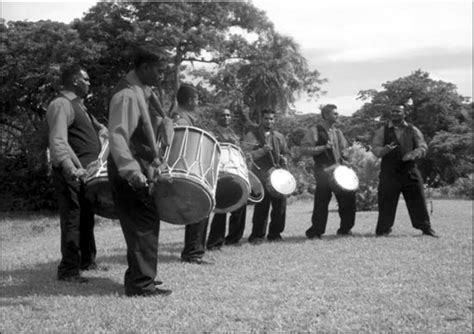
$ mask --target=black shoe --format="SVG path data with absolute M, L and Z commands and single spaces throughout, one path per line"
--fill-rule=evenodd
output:
M 163 281 L 159 280 L 155 280 L 154 282 L 153 280 L 153 283 L 155 287 L 156 288 L 163 285 Z
M 110 269 L 106 266 L 102 265 L 98 265 L 95 263 L 85 266 L 82 266 L 80 269 L 80 270 L 85 271 L 107 271 Z
M 390 228 L 389 230 L 381 232 L 380 231 L 376 231 L 376 236 L 378 237 L 382 237 L 386 236 L 385 237 L 389 235 L 390 234 L 392 230 Z
M 88 283 L 89 281 L 88 279 L 79 275 L 75 275 L 77 276 L 66 276 L 58 277 L 59 282 L 60 281 L 72 283 Z
M 181 259 L 182 263 L 183 262 L 200 265 L 213 265 L 214 263 L 205 260 L 201 258 L 191 258 L 189 259 Z
M 337 235 L 342 236 L 351 236 L 354 234 L 350 231 L 345 232 L 339 231 L 337 231 Z
M 423 235 L 425 235 L 430 236 L 435 238 L 439 238 L 439 237 L 436 233 L 432 228 L 427 229 L 423 230 Z
M 267 240 L 271 242 L 274 242 L 283 241 L 282 237 L 279 235 L 277 236 L 267 236 Z
M 144 297 L 163 296 L 163 297 L 166 296 L 170 295 L 172 292 L 172 290 L 166 289 L 156 288 L 153 290 L 140 293 L 126 293 L 126 296 L 131 297 L 139 296 Z
M 254 245 L 258 245 L 263 243 L 264 241 L 264 239 L 262 238 L 251 238 L 253 239 L 249 239 L 249 243 Z
M 221 250 L 221 246 L 210 246 L 212 247 L 207 247 L 207 250 L 212 251 L 219 251 Z
M 311 240 L 314 239 L 321 239 L 321 234 L 315 234 L 306 232 L 306 234 L 305 232 L 307 238 Z

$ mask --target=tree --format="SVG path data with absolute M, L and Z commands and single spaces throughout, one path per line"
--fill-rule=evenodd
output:
M 396 80 L 384 83 L 382 91 L 368 90 L 359 92 L 359 98 L 368 102 L 364 104 L 360 110 L 355 113 L 349 124 L 355 125 L 347 132 L 356 137 L 366 144 L 370 146 L 373 131 L 380 126 L 379 121 L 386 120 L 391 105 L 398 104 L 404 104 L 410 112 L 407 119 L 418 127 L 422 132 L 430 148 L 427 158 L 421 162 L 420 167 L 424 176 L 431 185 L 450 184 L 458 177 L 465 176 L 468 169 L 472 167 L 473 156 L 472 149 L 472 122 L 472 103 L 468 104 L 469 98 L 458 95 L 455 84 L 431 79 L 426 71 L 417 70 L 410 75 Z

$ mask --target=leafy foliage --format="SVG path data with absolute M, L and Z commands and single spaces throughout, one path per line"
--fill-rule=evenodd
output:
M 380 160 L 376 157 L 361 144 L 356 141 L 348 150 L 346 154 L 350 165 L 356 173 L 359 179 L 359 188 L 356 193 L 356 203 L 358 211 L 371 211 L 377 209 L 377 198 L 378 176 L 380 168 Z

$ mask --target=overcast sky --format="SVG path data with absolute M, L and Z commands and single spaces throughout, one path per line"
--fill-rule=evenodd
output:
M 361 102 L 356 100 L 357 93 L 361 90 L 370 89 L 381 89 L 381 84 L 406 76 L 419 69 L 429 72 L 433 79 L 446 81 L 457 85 L 459 94 L 472 97 L 472 4 L 470 0 L 253 0 L 255 6 L 265 11 L 280 33 L 293 37 L 300 46 L 302 54 L 306 57 L 311 68 L 319 71 L 323 77 L 330 81 L 322 87 L 328 94 L 316 102 L 307 103 L 303 96 L 297 103 L 297 109 L 303 112 L 317 112 L 320 104 L 329 103 L 337 104 L 341 114 L 350 115 L 360 107 Z M 34 21 L 45 19 L 56 21 L 69 22 L 76 18 L 81 18 L 84 12 L 94 5 L 94 1 L 70 2 L 59 1 L 46 3 L 37 1 L 23 2 L 2 2 L 0 16 L 8 20 L 25 20 Z

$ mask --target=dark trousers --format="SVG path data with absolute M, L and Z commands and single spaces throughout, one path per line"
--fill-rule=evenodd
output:
M 79 271 L 95 263 L 96 255 L 96 247 L 94 233 L 94 213 L 85 198 L 84 191 L 84 186 L 78 181 L 69 180 L 62 171 L 62 169 L 54 168 L 52 174 L 54 185 L 56 190 L 60 216 L 61 242 L 61 250 L 62 258 L 58 267 L 57 277 L 62 278 L 79 275 Z
M 356 203 L 355 192 L 351 192 L 335 190 L 333 188 L 330 181 L 331 176 L 323 170 L 316 170 L 315 173 L 316 187 L 314 197 L 313 211 L 311 220 L 312 224 L 310 228 L 306 232 L 306 234 L 309 238 L 322 235 L 325 233 L 328 217 L 328 208 L 333 192 L 335 196 L 338 204 L 338 211 L 340 219 L 340 226 L 337 232 L 339 234 L 344 234 L 349 232 L 352 228 L 354 226 L 356 213 Z
M 227 215 L 226 213 L 216 213 L 213 218 L 211 223 L 210 230 L 207 242 L 207 249 L 217 248 L 222 246 L 224 244 L 235 244 L 239 242 L 243 236 L 245 228 L 246 210 L 246 205 L 243 205 L 242 207 L 230 213 L 229 222 L 229 228 L 227 236 L 225 236 Z
M 108 171 L 109 169 L 109 181 L 111 186 L 113 198 L 122 230 L 127 246 L 127 259 L 128 267 L 125 273 L 124 282 L 125 292 L 127 295 L 142 294 L 155 289 L 154 282 L 157 272 L 158 248 L 158 244 L 160 225 L 159 215 L 153 202 L 145 189 L 142 191 L 134 191 L 126 181 L 120 177 L 111 165 L 109 160 Z
M 255 204 L 252 222 L 253 223 L 251 235 L 249 237 L 249 241 L 251 242 L 257 239 L 261 239 L 265 237 L 267 228 L 270 205 L 273 207 L 270 216 L 270 221 L 267 238 L 272 240 L 281 238 L 281 233 L 284 231 L 286 218 L 286 197 L 274 196 L 267 191 L 266 192 L 262 201 Z
M 382 171 L 379 176 L 378 197 L 378 206 L 379 212 L 376 229 L 376 234 L 389 233 L 394 223 L 399 198 L 401 192 L 403 194 L 411 221 L 413 227 L 417 229 L 424 230 L 431 228 L 431 224 L 424 194 L 422 176 L 417 168 L 412 168 L 404 173 L 392 171 L 393 172 Z
M 188 260 L 199 259 L 203 257 L 205 252 L 205 248 L 207 229 L 209 217 L 206 217 L 197 223 L 193 224 L 189 224 L 185 226 L 185 230 L 184 247 L 181 254 L 181 258 L 184 260 Z

